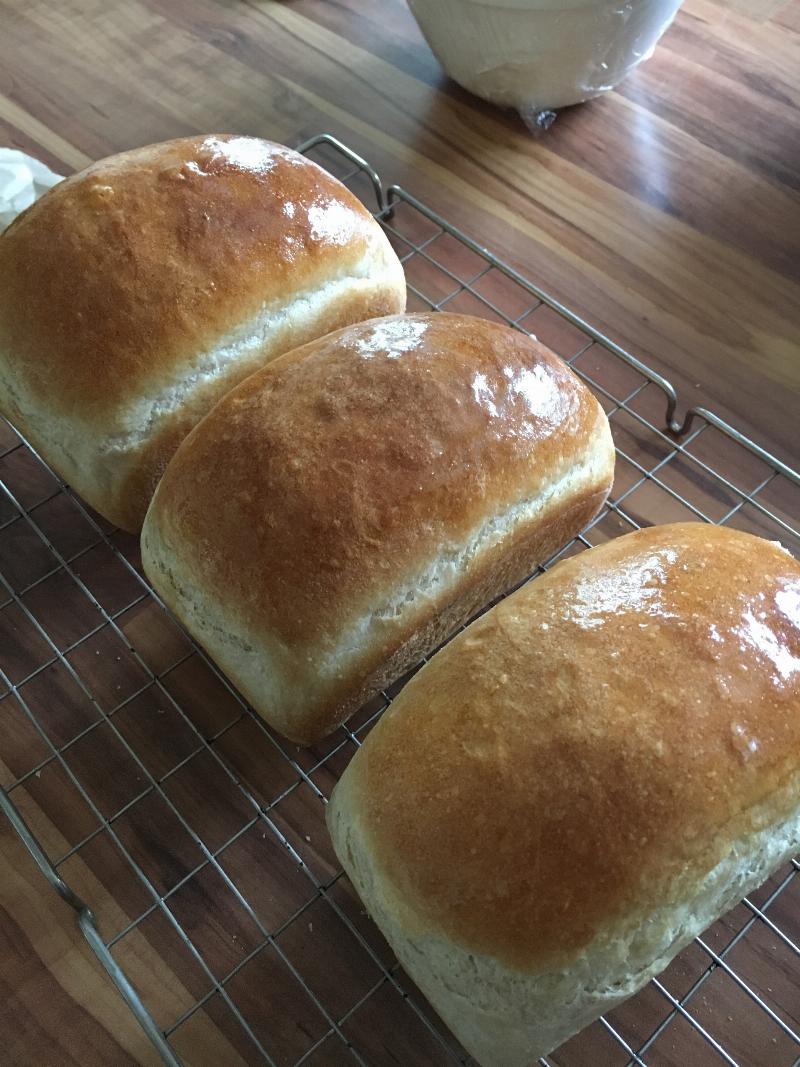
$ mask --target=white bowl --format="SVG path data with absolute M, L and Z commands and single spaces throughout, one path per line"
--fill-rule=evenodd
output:
M 680 7 L 681 0 L 407 0 L 429 45 L 449 75 L 466 89 L 494 103 L 517 108 L 524 113 L 535 113 L 584 101 L 615 87 L 637 64 L 648 57 Z

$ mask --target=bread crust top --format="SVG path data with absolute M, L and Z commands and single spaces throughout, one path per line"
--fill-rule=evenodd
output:
M 317 657 L 338 647 L 343 629 L 355 618 L 379 608 L 424 565 L 442 553 L 462 551 L 468 536 L 480 523 L 521 498 L 533 497 L 572 469 L 597 442 L 610 477 L 613 458 L 605 416 L 591 393 L 556 355 L 519 331 L 468 316 L 433 313 L 376 319 L 334 332 L 272 362 L 229 393 L 181 445 L 159 486 L 145 525 L 190 566 L 199 588 L 254 633 L 261 632 Z
M 655 909 L 699 896 L 704 878 L 738 838 L 781 821 L 800 803 L 800 565 L 781 546 L 734 530 L 692 523 L 642 529 L 560 563 L 482 616 L 428 663 L 394 701 L 347 769 L 347 817 L 358 819 L 384 890 L 417 934 L 433 934 L 527 972 L 564 964 L 585 946 L 613 938 L 620 924 L 644 923 Z
M 372 245 L 391 255 L 384 235 L 361 202 L 322 168 L 294 151 L 266 140 L 230 135 L 189 137 L 128 151 L 100 161 L 60 183 L 18 217 L 0 238 L 0 354 L 28 399 L 61 416 L 79 416 L 89 432 L 114 428 L 109 415 L 138 397 L 168 386 L 175 372 L 263 310 L 362 267 Z

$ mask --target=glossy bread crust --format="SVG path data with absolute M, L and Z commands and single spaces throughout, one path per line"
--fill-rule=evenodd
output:
M 222 135 L 186 138 L 130 151 L 101 161 L 55 187 L 17 219 L 0 238 L 0 402 L 4 410 L 95 507 L 126 526 L 139 526 L 157 477 L 176 443 L 223 392 L 270 357 L 351 321 L 404 309 L 405 293 L 402 271 L 383 233 L 357 198 L 320 167 L 285 147 L 255 138 Z
M 269 643 L 281 690 L 269 699 L 243 666 L 228 659 L 226 667 L 259 711 L 290 737 L 309 741 L 333 729 L 357 704 L 429 650 L 475 610 L 526 574 L 579 530 L 600 508 L 612 480 L 613 450 L 606 418 L 589 391 L 555 355 L 518 331 L 473 318 L 439 313 L 392 317 L 354 326 L 313 343 L 255 374 L 222 401 L 180 448 L 158 489 L 143 532 L 145 567 L 167 602 L 225 666 L 225 653 L 181 590 L 195 588 L 218 623 L 248 645 Z
M 800 565 L 780 546 L 740 532 L 701 523 L 643 529 L 561 562 L 486 613 L 443 649 L 410 681 L 368 736 L 335 789 L 327 813 L 337 855 L 402 962 L 467 1049 L 486 1067 L 525 1067 L 641 987 L 697 934 L 800 850 Z
M 396 699 L 346 773 L 357 776 L 379 866 L 433 928 L 515 967 L 537 967 L 584 948 L 606 925 L 635 912 L 643 915 L 674 894 L 677 882 L 701 878 L 748 822 L 755 807 L 781 791 L 800 768 L 800 566 L 782 547 L 737 531 L 695 523 L 642 529 L 560 563 L 482 616 L 432 660 Z

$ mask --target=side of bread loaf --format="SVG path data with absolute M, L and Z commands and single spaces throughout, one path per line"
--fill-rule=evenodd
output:
M 327 816 L 336 851 L 359 894 L 408 971 L 464 1046 L 486 1067 L 526 1067 L 641 987 L 696 935 L 800 849 L 800 565 L 779 547 L 748 535 L 699 524 L 684 524 L 639 531 L 559 564 L 475 621 L 414 677 L 370 734 L 334 790 Z
M 143 561 L 148 576 L 171 609 L 268 721 L 292 739 L 308 743 L 331 731 L 367 699 L 427 653 L 475 611 L 521 579 L 581 529 L 600 509 L 613 478 L 613 447 L 605 415 L 594 397 L 556 356 L 520 332 L 465 316 L 435 314 L 394 317 L 357 325 L 310 344 L 257 373 L 226 397 L 183 443 L 160 484 L 142 531 Z
M 0 238 L 0 408 L 61 475 L 98 511 L 125 528 L 138 530 L 156 483 L 178 443 L 221 395 L 271 358 L 350 322 L 403 310 L 406 301 L 403 270 L 383 231 L 356 197 L 317 165 L 285 147 L 251 137 L 210 136 L 183 139 L 127 152 L 101 161 L 56 186 L 15 221 Z

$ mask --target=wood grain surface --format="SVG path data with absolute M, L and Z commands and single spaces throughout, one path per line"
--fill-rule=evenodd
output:
M 401 0 L 64 0 L 0 0 L 0 142 L 31 152 L 64 174 L 112 151 L 197 131 L 253 132 L 293 144 L 326 129 L 621 343 L 672 378 L 685 404 L 705 403 L 782 456 L 797 462 L 800 310 L 800 0 L 689 0 L 652 59 L 609 97 L 562 113 L 549 133 L 534 139 L 519 119 L 471 98 L 445 79 Z M 92 903 L 103 933 L 150 1008 L 188 1065 L 258 1063 L 257 1042 L 280 1064 L 352 1064 L 347 1041 L 372 1065 L 449 1063 L 425 1021 L 427 1010 L 402 974 L 382 975 L 392 958 L 337 869 L 324 829 L 322 802 L 353 748 L 341 735 L 315 751 L 281 750 L 248 716 L 42 467 L 5 429 L 0 434 L 0 474 L 58 551 L 75 562 L 60 570 L 24 518 L 0 501 L 0 569 L 19 602 L 0 601 L 0 665 L 26 705 L 0 685 L 0 784 L 19 783 L 12 795 L 72 886 Z M 0 820 L 0 1065 L 153 1064 L 157 1058 L 84 944 L 71 911 L 51 891 L 4 822 Z M 693 1015 L 747 1067 L 790 1067 L 799 1050 L 720 968 L 692 1003 Z M 761 922 L 732 951 L 730 963 L 789 1025 L 800 1026 L 797 957 Z M 681 1067 L 722 1062 L 687 1021 L 677 1017 L 644 1057 L 649 1067 Z M 550 1059 L 561 1067 L 626 1063 L 620 1046 L 597 1023 Z M 642 1042 L 669 1013 L 669 1001 L 650 987 L 611 1018 L 631 1045 Z M 723 491 L 674 462 L 665 480 L 718 519 L 732 504 Z M 628 513 L 641 520 L 677 518 L 675 500 L 650 483 L 631 494 Z M 666 990 L 679 997 L 706 968 L 709 956 L 694 945 L 663 976 Z M 797 943 L 800 938 L 800 877 L 767 910 L 771 921 Z M 662 446 L 627 427 L 622 413 L 614 432 L 634 461 L 655 466 Z M 707 945 L 719 952 L 752 916 L 743 904 L 708 932 Z M 747 484 L 757 485 L 763 471 L 717 445 L 712 460 Z M 293 851 L 288 851 L 244 800 L 236 781 L 244 782 Z M 558 349 L 571 341 L 537 312 L 536 331 Z M 612 392 L 625 388 L 627 370 L 590 367 Z M 771 506 L 797 520 L 797 497 L 772 490 Z M 166 904 L 157 907 L 125 857 L 134 860 Z M 619 463 L 618 492 L 637 482 L 634 464 Z M 759 907 L 791 871 L 786 869 L 753 897 Z M 233 777 L 224 774 L 194 733 L 212 742 Z M 113 544 L 136 562 L 136 544 L 113 533 Z M 598 540 L 620 531 L 611 515 L 597 530 Z M 736 521 L 767 534 L 744 506 Z M 203 966 L 189 949 L 177 926 L 200 948 Z M 226 1000 L 214 984 L 233 971 Z M 430 273 L 419 279 L 429 293 L 439 284 Z M 46 725 L 45 736 L 35 731 L 28 712 Z M 52 762 L 52 746 L 70 746 Z M 234 1012 L 252 1027 L 246 1036 Z

